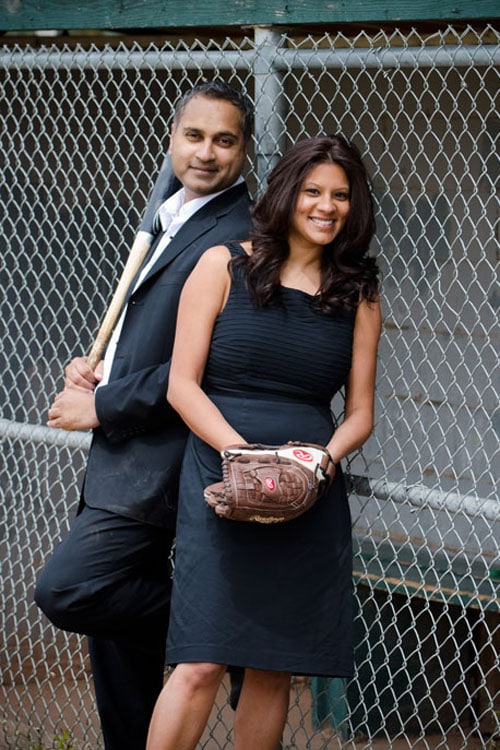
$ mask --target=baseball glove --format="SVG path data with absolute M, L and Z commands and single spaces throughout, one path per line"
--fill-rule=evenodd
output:
M 249 444 L 229 446 L 221 451 L 223 481 L 208 486 L 204 492 L 206 502 L 215 509 L 216 514 L 227 519 L 265 523 L 275 523 L 294 519 L 309 509 L 316 501 L 333 479 L 335 466 L 327 450 L 320 445 L 294 442 L 279 446 Z

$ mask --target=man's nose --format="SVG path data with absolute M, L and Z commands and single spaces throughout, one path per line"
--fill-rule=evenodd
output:
M 197 150 L 197 155 L 200 160 L 205 161 L 209 161 L 214 159 L 214 150 L 212 140 L 207 139 L 199 144 L 199 148 Z

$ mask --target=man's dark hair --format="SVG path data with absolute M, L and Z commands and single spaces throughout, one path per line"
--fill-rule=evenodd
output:
M 222 80 L 214 80 L 216 81 L 205 82 L 195 85 L 192 89 L 185 93 L 177 103 L 175 108 L 173 121 L 175 128 L 187 103 L 195 96 L 203 96 L 212 99 L 218 99 L 226 101 L 232 104 L 239 109 L 241 117 L 241 126 L 245 144 L 248 144 L 251 137 L 254 117 L 254 107 L 249 97 L 243 94 Z

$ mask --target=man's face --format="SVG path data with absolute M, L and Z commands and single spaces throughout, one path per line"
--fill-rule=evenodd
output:
M 202 95 L 196 95 L 186 104 L 178 122 L 172 127 L 169 148 L 174 172 L 184 187 L 187 200 L 212 194 L 230 186 L 241 173 L 245 159 L 246 152 L 241 125 L 241 114 L 238 108 L 226 100 L 208 98 Z

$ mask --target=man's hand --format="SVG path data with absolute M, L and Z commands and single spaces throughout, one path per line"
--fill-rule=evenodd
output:
M 100 361 L 94 371 L 90 368 L 87 357 L 76 357 L 65 367 L 65 388 L 75 388 L 93 392 L 97 384 L 102 379 L 103 371 L 103 361 Z
M 94 393 L 89 390 L 75 387 L 67 387 L 55 397 L 54 401 L 50 408 L 48 413 L 49 419 L 46 426 L 68 430 L 88 430 L 99 426 L 99 422 L 95 408 L 95 400 Z

